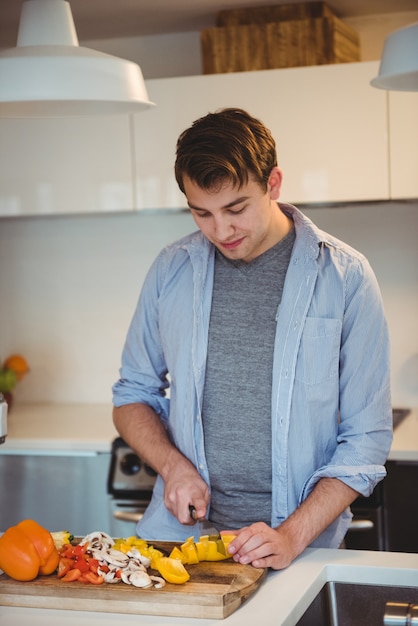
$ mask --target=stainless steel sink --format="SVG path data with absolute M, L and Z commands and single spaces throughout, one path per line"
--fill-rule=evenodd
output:
M 418 604 L 418 587 L 398 587 L 382 585 L 356 584 L 327 582 L 299 621 L 296 626 L 383 626 L 386 603 L 393 602 L 411 604 Z

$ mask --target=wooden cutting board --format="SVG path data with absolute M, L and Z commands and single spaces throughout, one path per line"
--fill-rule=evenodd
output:
M 137 614 L 167 616 L 223 619 L 232 613 L 257 590 L 266 576 L 267 570 L 256 569 L 249 565 L 242 565 L 228 560 L 219 562 L 205 562 L 186 566 L 190 574 L 190 580 L 182 585 L 167 584 L 163 589 L 141 589 L 122 583 L 113 584 L 91 585 L 77 582 L 67 583 L 61 581 L 55 575 L 39 577 L 33 581 L 27 582 L 15 581 L 4 574 L 0 575 L 0 605 L 33 608 L 42 608 Z M 152 542 L 156 547 L 165 549 L 169 552 L 173 544 Z

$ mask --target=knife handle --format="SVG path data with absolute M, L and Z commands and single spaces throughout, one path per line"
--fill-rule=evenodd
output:
M 189 512 L 190 516 L 193 520 L 197 521 L 196 512 L 196 510 L 194 506 L 195 505 L 189 504 Z

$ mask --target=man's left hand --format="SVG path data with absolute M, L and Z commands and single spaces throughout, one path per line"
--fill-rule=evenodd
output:
M 293 560 L 297 556 L 291 543 L 284 533 L 280 532 L 280 528 L 274 529 L 263 522 L 258 522 L 237 531 L 230 531 L 231 534 L 235 534 L 238 536 L 228 545 L 228 551 L 232 554 L 235 561 L 244 564 L 251 564 L 257 568 L 264 568 L 268 567 L 277 570 L 286 568 Z

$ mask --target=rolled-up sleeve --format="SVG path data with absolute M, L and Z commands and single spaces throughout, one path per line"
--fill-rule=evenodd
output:
M 374 274 L 365 258 L 354 259 L 346 276 L 345 287 L 345 306 L 342 327 L 339 368 L 339 419 L 336 449 L 329 462 L 315 471 L 303 487 L 301 499 L 305 498 L 319 479 L 325 477 L 336 477 L 364 496 L 369 496 L 379 481 L 383 479 L 386 473 L 384 465 L 389 453 L 393 437 L 390 389 L 390 350 L 388 332 L 380 291 Z

